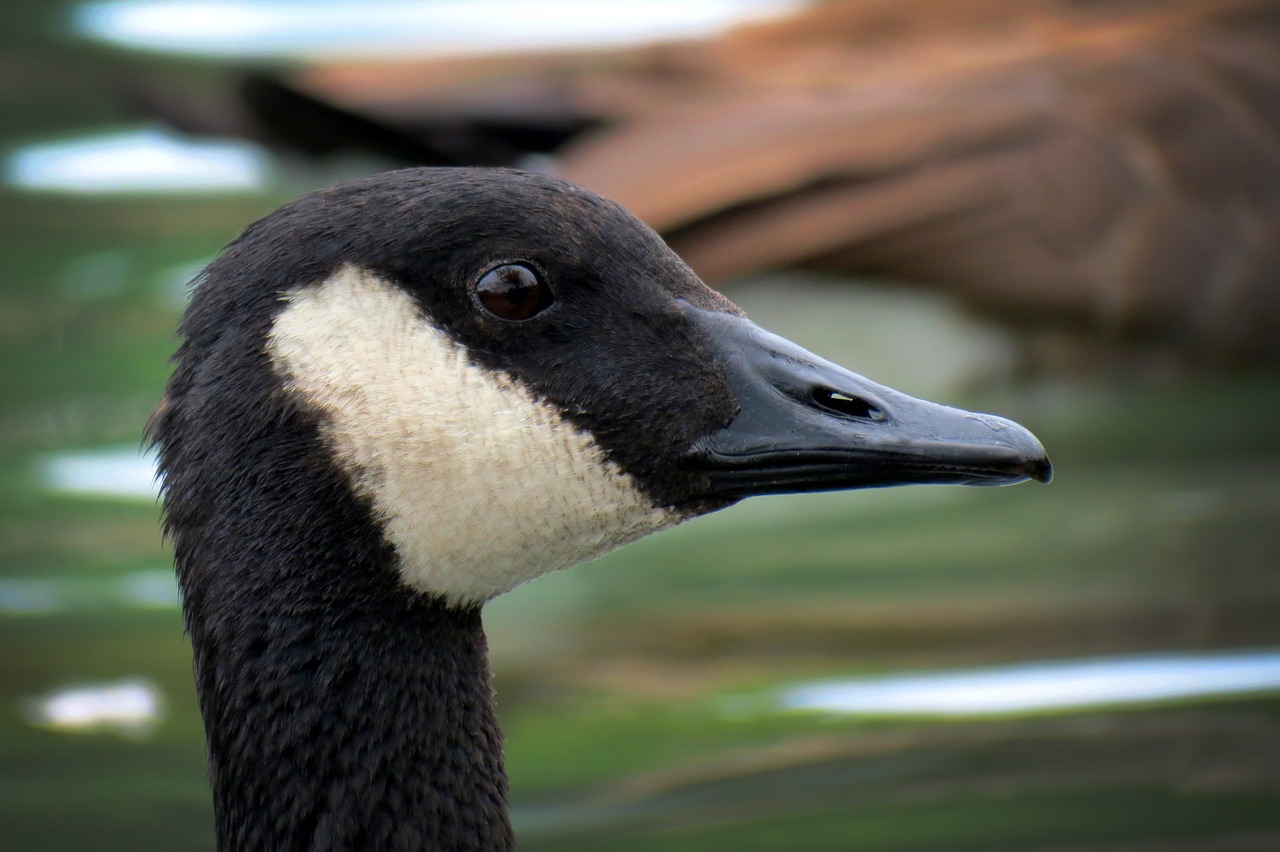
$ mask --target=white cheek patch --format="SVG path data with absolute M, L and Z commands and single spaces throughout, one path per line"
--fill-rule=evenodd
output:
M 482 602 L 539 575 L 595 557 L 681 520 L 675 513 L 654 507 L 629 477 L 605 457 L 592 438 L 510 378 L 471 364 L 463 347 L 427 321 L 406 292 L 366 272 L 347 267 L 322 284 L 296 290 L 276 320 L 267 349 L 285 384 L 328 415 L 323 432 L 357 492 L 371 500 L 388 537 L 399 553 L 402 578 L 409 587 L 466 605 Z

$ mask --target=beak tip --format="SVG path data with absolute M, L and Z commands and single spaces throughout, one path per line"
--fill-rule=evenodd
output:
M 1013 445 L 1018 448 L 1023 459 L 1022 471 L 1028 478 L 1047 485 L 1053 479 L 1053 466 L 1043 445 L 1037 437 L 1028 430 L 1010 421 L 1005 421 L 1016 431 Z
M 1042 456 L 1029 460 L 1026 466 L 1026 471 L 1029 478 L 1041 483 L 1046 484 L 1051 483 L 1053 476 L 1053 467 L 1047 456 Z
M 1030 430 L 1011 420 L 987 414 L 976 414 L 972 417 L 998 433 L 1000 443 L 1012 454 L 1013 474 L 1023 477 L 1015 481 L 1033 480 L 1047 485 L 1053 479 L 1053 466 L 1042 443 Z

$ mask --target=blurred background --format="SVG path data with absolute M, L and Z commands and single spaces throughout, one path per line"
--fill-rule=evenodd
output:
M 212 821 L 189 657 L 141 427 L 161 393 L 189 280 L 242 226 L 301 193 L 341 178 L 409 164 L 517 165 L 563 174 L 629 206 L 758 322 L 829 358 L 912 394 L 1014 417 L 1041 436 L 1057 466 L 1051 487 L 931 488 L 757 499 L 505 595 L 486 610 L 518 832 L 525 850 L 1280 850 L 1280 3 L 1026 0 L 698 0 L 598 3 L 197 0 L 9 0 L 0 39 L 0 826 L 5 850 L 213 849 Z

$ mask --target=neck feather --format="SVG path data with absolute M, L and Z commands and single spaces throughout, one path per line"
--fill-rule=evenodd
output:
M 195 654 L 197 685 L 207 736 L 220 850 L 507 850 L 514 846 L 505 810 L 507 787 L 479 607 L 457 608 L 405 588 L 399 578 L 396 556 L 367 502 L 353 495 L 348 480 L 320 445 L 316 424 L 293 409 L 210 407 L 203 411 L 191 404 L 170 406 L 155 429 L 166 473 L 166 510 L 175 548 L 187 622 Z M 198 434 L 235 435 L 235 442 L 191 440 L 181 422 L 189 417 L 223 420 Z
M 438 604 L 414 602 L 379 620 L 344 625 L 337 618 L 311 630 L 298 625 L 285 635 L 278 624 L 246 625 L 230 643 L 238 654 L 203 654 L 201 675 L 220 848 L 227 850 L 341 849 L 420 850 L 504 850 L 513 844 L 505 813 L 506 783 L 501 757 L 501 736 L 493 711 L 484 640 L 478 611 L 455 612 Z

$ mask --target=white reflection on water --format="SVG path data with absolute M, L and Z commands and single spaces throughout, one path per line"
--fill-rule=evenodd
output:
M 117 579 L 115 585 L 115 597 L 121 603 L 141 608 L 177 608 L 180 604 L 179 592 L 175 575 L 172 569 L 166 568 L 132 572 Z
M 145 451 L 132 447 L 60 453 L 45 457 L 39 465 L 41 478 L 46 487 L 52 490 L 87 496 L 121 498 L 154 501 L 160 492 L 156 476 L 156 457 L 153 451 Z
M 0 577 L 0 615 L 45 615 L 99 609 L 171 609 L 179 606 L 178 589 L 172 568 L 141 569 L 124 575 L 104 577 Z
M 162 694 L 155 685 L 144 679 L 132 678 L 112 683 L 83 685 L 61 689 L 44 696 L 23 701 L 25 716 L 32 725 L 57 731 L 74 733 L 108 731 L 135 737 L 145 737 L 153 731 L 163 714 Z
M 955 716 L 1045 711 L 1280 690 L 1280 649 L 1241 652 L 1190 654 L 1159 654 L 1023 664 L 962 671 L 943 671 L 803 684 L 786 689 L 779 698 L 782 709 L 805 710 L 854 715 L 928 715 Z
M 5 174 L 7 183 L 28 190 L 81 193 L 250 191 L 263 188 L 268 182 L 268 155 L 251 143 L 230 140 L 188 139 L 154 129 L 110 133 L 30 145 L 13 152 L 6 161 Z
M 360 55 L 373 58 L 412 55 L 432 55 L 603 47 L 713 35 L 741 22 L 782 15 L 801 7 L 799 0 L 653 0 L 622 2 L 591 0 L 555 0 L 533 3 L 522 0 L 478 0 L 474 2 L 384 0 L 362 3 L 339 0 L 115 0 L 84 5 L 75 13 L 74 26 L 81 34 L 126 47 L 217 56 L 283 56 Z

